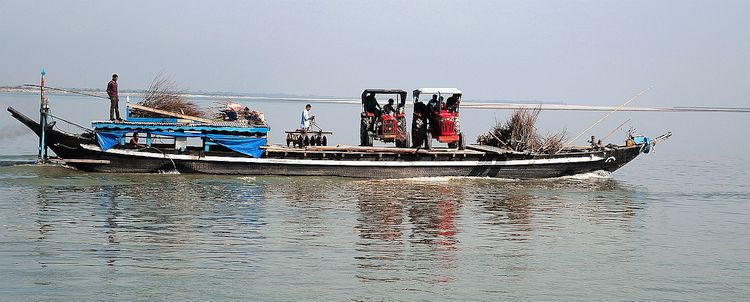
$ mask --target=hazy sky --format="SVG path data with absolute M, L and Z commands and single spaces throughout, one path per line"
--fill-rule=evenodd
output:
M 366 87 L 391 87 L 407 89 L 432 86 L 453 86 L 463 89 L 466 99 L 543 100 L 583 104 L 618 104 L 652 84 L 655 88 L 636 103 L 640 106 L 683 105 L 750 106 L 750 1 L 339 1 L 0 1 L 0 86 L 37 82 L 40 69 L 45 66 L 51 86 L 104 88 L 112 73 L 119 73 L 121 89 L 142 89 L 160 70 L 175 79 L 184 90 L 271 92 L 355 97 Z

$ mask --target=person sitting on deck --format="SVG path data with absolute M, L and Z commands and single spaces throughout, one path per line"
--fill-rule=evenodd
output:
M 394 103 L 395 103 L 394 99 L 390 98 L 387 105 L 383 106 L 383 113 L 387 115 L 391 115 L 396 113 L 396 108 L 394 107 Z
M 140 144 L 139 143 L 139 136 L 138 132 L 134 132 L 132 137 L 129 143 L 133 146 L 139 148 L 144 146 Z
M 311 105 L 307 104 L 304 109 L 301 116 L 300 127 L 303 130 L 308 130 L 311 125 L 311 121 L 315 118 L 314 116 L 310 116 Z

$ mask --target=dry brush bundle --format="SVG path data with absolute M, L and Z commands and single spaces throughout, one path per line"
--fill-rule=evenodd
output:
M 197 117 L 205 117 L 205 112 L 198 106 L 184 97 L 184 92 L 178 89 L 176 84 L 171 80 L 159 73 L 153 80 L 145 92 L 144 101 L 140 102 L 139 105 L 161 110 Z M 158 113 L 154 113 L 135 109 L 132 113 L 133 116 L 140 117 L 162 117 Z
M 549 134 L 544 138 L 543 143 L 539 151 L 540 152 L 551 154 L 555 154 L 561 151 L 565 146 L 565 142 L 568 138 L 566 129 L 564 129 L 559 132 L 553 134 Z
M 567 137 L 565 130 L 545 137 L 541 136 L 537 131 L 536 124 L 541 108 L 540 106 L 532 109 L 522 107 L 514 111 L 510 119 L 504 123 L 498 122 L 491 128 L 489 132 L 481 135 L 477 138 L 477 142 L 481 144 L 505 148 L 520 152 L 540 152 L 552 154 L 559 152 L 563 147 L 563 143 Z

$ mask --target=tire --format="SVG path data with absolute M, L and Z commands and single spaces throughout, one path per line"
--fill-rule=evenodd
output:
M 426 150 L 431 150 L 432 144 L 432 134 L 428 132 L 429 133 L 426 133 L 424 141 L 424 146 Z

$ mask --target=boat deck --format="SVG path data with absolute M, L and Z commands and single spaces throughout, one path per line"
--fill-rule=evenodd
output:
M 338 153 L 349 154 L 367 154 L 365 155 L 381 154 L 385 155 L 406 154 L 435 155 L 483 155 L 487 153 L 473 150 L 441 149 L 443 148 L 428 150 L 416 148 L 408 148 L 388 147 L 384 146 L 380 147 L 368 147 L 343 145 L 331 146 L 308 146 L 304 148 L 294 148 L 281 145 L 269 145 L 269 146 L 260 147 L 269 153 L 327 153 L 334 154 Z

